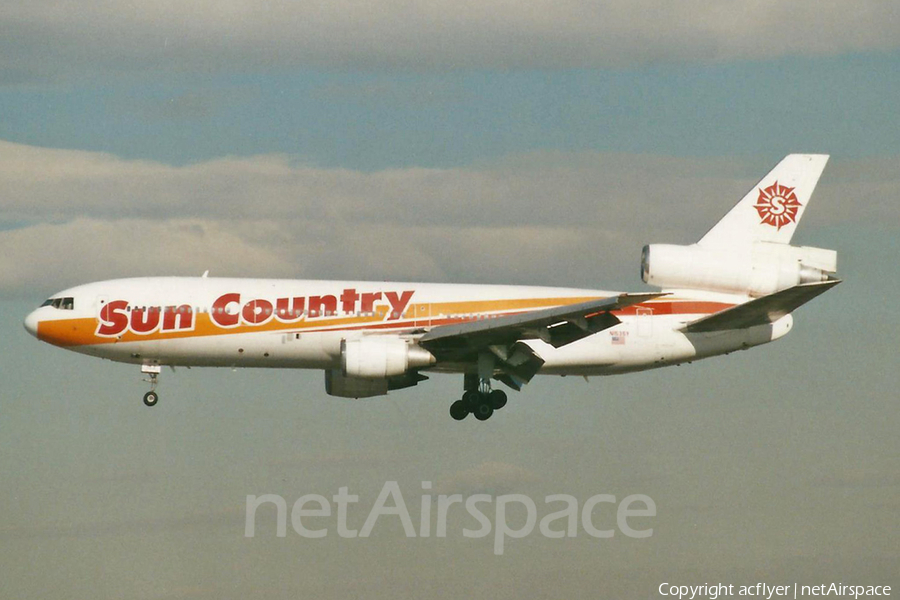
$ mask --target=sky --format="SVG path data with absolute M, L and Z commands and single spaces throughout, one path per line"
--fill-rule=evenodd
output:
M 4 597 L 145 599 L 470 597 L 475 598 L 657 598 L 659 584 L 734 583 L 899 585 L 900 448 L 895 349 L 900 320 L 889 300 L 900 292 L 900 117 L 900 10 L 892 1 L 830 2 L 607 1 L 310 3 L 185 0 L 149 3 L 9 0 L 0 9 L 0 472 L 0 567 Z M 532 284 L 640 291 L 639 254 L 644 243 L 693 243 L 784 155 L 792 151 L 832 155 L 794 243 L 837 249 L 842 284 L 796 312 L 793 333 L 772 345 L 679 367 L 610 378 L 537 378 L 490 422 L 453 422 L 446 411 L 463 387 L 459 377 L 436 375 L 423 385 L 362 402 L 328 397 L 321 372 L 196 369 L 162 373 L 160 404 L 150 411 L 139 401 L 146 387 L 135 368 L 68 353 L 36 341 L 21 328 L 24 316 L 50 294 L 77 283 L 133 275 L 200 275 Z M 361 501 L 350 521 L 359 527 L 387 481 L 397 481 L 417 523 L 423 481 L 440 493 L 544 496 L 648 495 L 657 507 L 649 539 L 527 536 L 508 541 L 503 556 L 493 553 L 493 538 L 467 539 L 460 531 L 477 525 L 463 513 L 451 513 L 447 538 L 405 538 L 399 520 L 385 517 L 368 539 L 276 537 L 274 509 L 259 509 L 256 537 L 244 537 L 246 496 L 278 493 L 290 504 L 307 493 L 331 497 L 344 486 Z

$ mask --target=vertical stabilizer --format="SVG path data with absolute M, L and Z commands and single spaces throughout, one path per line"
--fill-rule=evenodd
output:
M 806 154 L 790 154 L 780 162 L 736 205 L 710 230 L 702 237 L 698 244 L 705 247 L 731 247 L 747 245 L 757 242 L 769 242 L 789 244 L 796 228 L 811 198 L 812 194 L 828 160 L 828 155 Z

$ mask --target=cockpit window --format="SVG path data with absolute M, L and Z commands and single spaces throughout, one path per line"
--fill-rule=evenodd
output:
M 63 297 L 61 298 L 51 298 L 42 303 L 40 307 L 51 306 L 54 308 L 65 310 L 74 310 L 74 297 Z

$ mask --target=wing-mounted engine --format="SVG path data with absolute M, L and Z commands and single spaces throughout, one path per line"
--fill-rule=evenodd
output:
M 760 241 L 738 247 L 710 247 L 694 244 L 685 246 L 657 244 L 644 246 L 641 261 L 642 280 L 646 283 L 668 289 L 691 289 L 744 294 L 754 297 L 760 297 L 801 284 L 828 281 L 837 268 L 837 253 L 832 250 L 809 247 L 797 247 L 784 244 Z
M 360 398 L 384 395 L 389 391 L 413 386 L 427 377 L 418 373 L 417 369 L 428 367 L 435 364 L 436 360 L 431 353 L 415 344 L 398 337 L 380 336 L 369 336 L 356 339 L 343 340 L 341 346 L 341 369 L 328 370 L 325 374 L 326 394 L 342 397 Z
M 341 341 L 341 363 L 342 371 L 345 376 L 367 379 L 382 379 L 405 374 L 408 370 L 427 367 L 435 364 L 436 359 L 430 352 L 412 343 L 398 337 L 378 336 L 370 336 L 354 339 Z
M 369 379 L 345 376 L 340 369 L 325 370 L 325 383 L 326 393 L 333 396 L 348 398 L 364 398 L 385 395 L 390 391 L 414 386 L 429 378 L 416 371 L 411 371 L 398 376 L 380 379 Z

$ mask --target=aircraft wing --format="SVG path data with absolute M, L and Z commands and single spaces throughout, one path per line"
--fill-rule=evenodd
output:
M 512 343 L 524 339 L 541 339 L 557 348 L 621 323 L 611 312 L 658 297 L 665 293 L 641 293 L 637 294 L 622 294 L 612 297 L 516 314 L 457 324 L 435 327 L 418 340 L 419 345 L 435 353 L 455 349 L 476 349 L 492 345 Z
M 611 312 L 661 296 L 667 293 L 638 293 L 634 294 L 621 294 L 613 297 L 469 322 L 435 327 L 419 338 L 418 344 L 428 350 L 440 360 L 469 362 L 477 360 L 479 352 L 487 350 L 496 358 L 495 365 L 502 373 L 496 377 L 516 389 L 531 379 L 545 361 L 520 340 L 540 339 L 555 347 L 560 347 L 616 325 L 622 322 Z
M 705 333 L 726 330 L 740 329 L 772 323 L 809 301 L 840 283 L 841 279 L 832 279 L 828 281 L 802 284 L 765 296 L 750 301 L 696 320 L 685 326 L 680 330 L 689 333 Z

